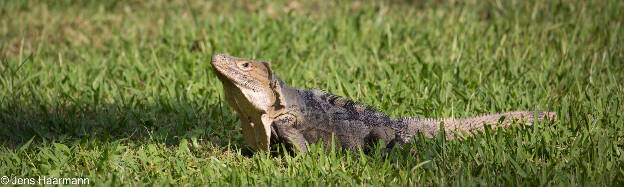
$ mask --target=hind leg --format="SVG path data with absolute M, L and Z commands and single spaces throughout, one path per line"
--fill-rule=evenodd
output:
M 371 131 L 368 138 L 368 143 L 369 147 L 371 146 L 375 146 L 378 142 L 383 140 L 386 144 L 384 149 L 382 149 L 382 152 L 390 152 L 394 146 L 400 146 L 406 143 L 407 143 L 396 131 L 390 128 L 386 127 L 376 127 L 371 130 Z

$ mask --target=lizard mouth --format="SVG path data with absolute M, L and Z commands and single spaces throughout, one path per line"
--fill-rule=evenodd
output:
M 255 91 L 253 92 L 260 90 L 258 83 L 251 79 L 244 73 L 227 65 L 227 62 L 223 62 L 219 60 L 215 60 L 215 58 L 213 55 L 213 59 L 210 64 L 212 65 L 216 75 L 224 85 L 228 83 L 228 86 L 236 86 L 236 87 L 249 89 Z M 224 58 L 220 60 L 225 60 Z
M 213 67 L 214 72 L 221 81 L 221 82 L 225 82 L 236 81 L 237 79 L 236 77 L 232 76 L 233 74 L 237 73 L 235 70 L 227 66 L 227 62 L 229 61 L 229 57 L 225 55 L 220 54 L 216 54 L 214 55 L 213 55 L 210 63 Z

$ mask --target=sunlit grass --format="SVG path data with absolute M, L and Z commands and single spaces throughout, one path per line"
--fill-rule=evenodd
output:
M 434 185 L 523 185 L 582 184 L 621 185 L 624 181 L 624 98 L 623 1 L 474 1 L 308 2 L 282 1 L 278 2 L 112 1 L 28 1 L 10 0 L 0 3 L 0 176 L 34 177 L 38 176 L 89 177 L 92 184 L 183 184 L 280 185 L 305 184 Z M 427 139 L 422 137 L 385 157 L 376 152 L 367 155 L 343 151 L 327 152 L 315 146 L 309 154 L 287 155 L 256 154 L 250 157 L 242 156 L 249 150 L 243 142 L 237 115 L 224 101 L 222 87 L 210 68 L 209 57 L 216 52 L 271 62 L 275 73 L 288 83 L 299 88 L 318 88 L 366 103 L 392 116 L 465 117 L 488 113 L 517 110 L 547 110 L 570 115 L 553 122 L 544 122 L 492 131 L 461 141 L 446 141 L 442 137 Z

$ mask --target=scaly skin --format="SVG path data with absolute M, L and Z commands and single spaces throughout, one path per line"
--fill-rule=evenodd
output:
M 241 120 L 245 141 L 256 150 L 269 150 L 271 144 L 283 143 L 294 150 L 306 152 L 308 143 L 322 142 L 327 145 L 333 140 L 339 144 L 342 148 L 354 151 L 367 145 L 371 145 L 383 140 L 388 148 L 409 142 L 413 136 L 422 133 L 426 137 L 432 137 L 439 133 L 442 123 L 448 139 L 452 139 L 456 136 L 473 135 L 475 130 L 483 130 L 486 125 L 506 127 L 516 120 L 520 123 L 532 123 L 536 116 L 539 121 L 546 119 L 556 119 L 556 112 L 546 112 L 518 111 L 486 115 L 471 118 L 453 119 L 433 119 L 409 117 L 395 119 L 362 104 L 315 89 L 307 90 L 293 88 L 281 81 L 272 71 L 268 63 L 217 54 L 212 57 L 211 63 L 223 85 L 227 101 L 237 112 Z

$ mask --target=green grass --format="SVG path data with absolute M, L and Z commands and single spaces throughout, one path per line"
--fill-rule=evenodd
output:
M 0 2 L 0 144 L 0 176 L 25 177 L 89 177 L 91 184 L 102 185 L 121 183 L 134 185 L 173 184 L 288 185 L 292 184 L 447 185 L 622 185 L 624 181 L 624 30 L 624 1 L 466 1 L 314 2 L 272 2 L 119 1 L 31 1 L 9 0 Z M 416 142 L 397 150 L 385 158 L 378 153 L 362 154 L 341 151 L 327 152 L 317 148 L 307 154 L 271 156 L 263 153 L 248 157 L 240 154 L 248 149 L 243 140 L 237 115 L 225 102 L 221 85 L 210 68 L 209 59 L 214 52 L 272 62 L 273 70 L 286 82 L 298 88 L 318 88 L 366 103 L 392 116 L 465 117 L 488 113 L 517 110 L 551 110 L 570 117 L 554 122 L 544 122 L 492 131 L 461 141 L 418 138 Z

